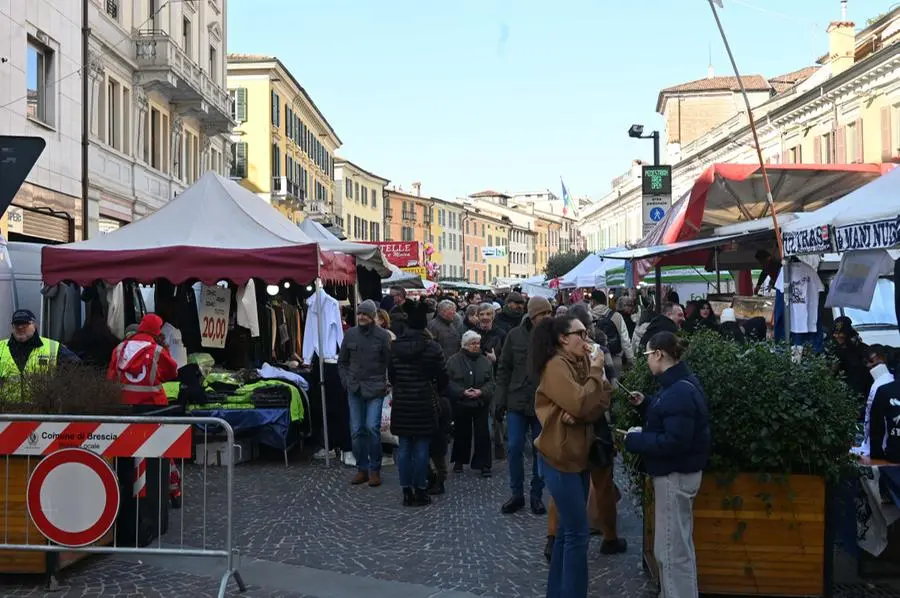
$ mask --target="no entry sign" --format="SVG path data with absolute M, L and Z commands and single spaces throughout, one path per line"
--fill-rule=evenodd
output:
M 112 527 L 118 514 L 120 494 L 116 475 L 106 461 L 93 452 L 78 448 L 68 448 L 54 452 L 40 461 L 29 478 L 26 492 L 28 513 L 37 528 L 48 540 L 61 546 L 80 547 L 92 544 L 100 540 Z

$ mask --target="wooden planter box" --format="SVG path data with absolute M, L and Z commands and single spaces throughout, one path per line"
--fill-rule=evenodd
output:
M 705 594 L 771 596 L 824 596 L 826 592 L 825 574 L 826 564 L 826 490 L 824 478 L 791 474 L 785 481 L 765 481 L 757 474 L 740 474 L 729 486 L 721 486 L 716 474 L 705 474 L 694 507 L 694 540 L 697 559 L 699 590 Z M 646 567 L 654 578 L 658 580 L 658 568 L 652 553 L 653 545 L 654 509 L 651 484 L 650 498 L 644 506 L 644 558 Z
M 26 490 L 29 477 L 40 460 L 34 457 L 11 456 L 7 458 L 0 458 L 0 542 L 33 545 L 45 545 L 49 542 L 42 536 L 28 515 L 26 504 Z M 54 553 L 42 552 L 2 550 L 0 554 L 0 573 L 17 574 L 45 574 L 50 572 L 49 559 L 54 557 Z M 61 569 L 80 560 L 88 555 L 84 553 L 64 552 L 59 554 L 59 561 L 57 569 Z M 111 545 L 113 541 L 113 529 L 96 545 Z

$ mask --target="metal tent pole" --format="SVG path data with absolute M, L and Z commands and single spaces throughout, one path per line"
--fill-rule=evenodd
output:
M 315 282 L 316 306 L 317 344 L 317 348 L 319 365 L 320 389 L 320 397 L 323 414 L 323 425 L 324 439 L 326 451 L 325 456 L 326 467 L 330 467 L 330 458 L 331 449 L 329 438 L 326 393 L 325 373 L 324 360 L 324 341 L 323 306 L 322 298 L 323 290 L 321 278 L 317 278 Z

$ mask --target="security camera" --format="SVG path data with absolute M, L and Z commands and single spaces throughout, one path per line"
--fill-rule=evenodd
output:
M 628 131 L 629 137 L 635 138 L 639 138 L 643 136 L 644 126 L 639 124 L 633 124 Z

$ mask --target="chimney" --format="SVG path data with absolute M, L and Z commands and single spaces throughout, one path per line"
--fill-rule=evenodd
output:
M 412 185 L 413 192 L 416 196 L 420 197 L 421 195 L 421 182 L 413 182 Z
M 715 76 L 714 69 L 711 63 L 708 66 L 707 79 L 713 79 Z
M 855 61 L 855 48 L 856 44 L 855 33 L 855 23 L 847 20 L 847 0 L 841 0 L 841 21 L 831 22 L 827 30 L 829 38 L 829 63 L 831 70 L 831 75 L 835 76 L 852 67 Z

